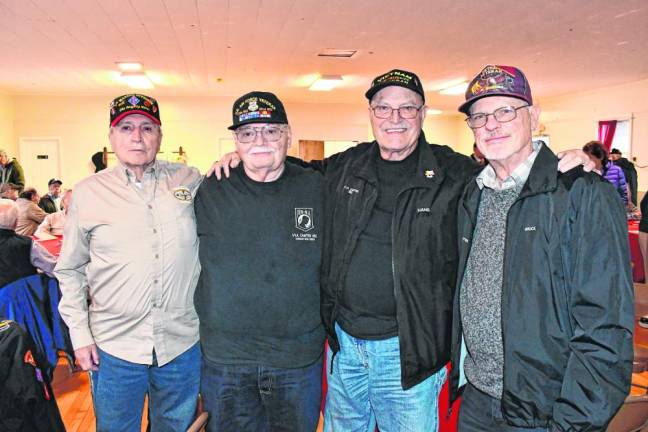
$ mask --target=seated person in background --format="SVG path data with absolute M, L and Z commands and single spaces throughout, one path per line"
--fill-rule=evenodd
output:
M 7 199 L 0 199 L 0 287 L 4 286 L 17 280 L 37 273 L 37 268 L 53 278 L 53 269 L 56 263 L 55 258 L 41 246 L 28 237 L 16 234 L 15 230 L 18 216 L 18 209 L 15 202 Z
M 69 206 L 72 194 L 72 190 L 70 188 L 63 193 L 61 201 L 61 206 L 62 210 L 47 215 L 43 221 L 38 227 L 34 235 L 40 238 L 48 236 L 46 235 L 62 236 L 66 218 L 67 210 Z
M 20 192 L 20 188 L 18 185 L 11 183 L 5 183 L 0 186 L 0 198 L 9 199 L 13 201 L 17 200 Z
M 590 156 L 595 165 L 594 171 L 598 173 L 614 186 L 615 190 L 617 191 L 626 207 L 628 206 L 628 191 L 624 174 L 621 168 L 613 164 L 608 157 L 608 153 L 603 144 L 599 141 L 590 141 L 583 147 L 583 151 Z
M 48 183 L 48 194 L 42 197 L 37 205 L 47 213 L 54 213 L 61 210 L 61 197 L 60 193 L 62 182 L 61 180 L 55 178 L 51 178 Z
M 20 195 L 16 202 L 18 210 L 18 219 L 16 228 L 16 232 L 21 235 L 29 236 L 33 235 L 39 225 L 43 221 L 47 214 L 37 204 L 39 201 L 40 197 L 35 188 L 26 188 Z

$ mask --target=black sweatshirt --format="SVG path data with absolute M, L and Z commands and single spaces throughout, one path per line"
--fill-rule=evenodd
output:
M 204 180 L 198 191 L 195 204 L 202 270 L 195 296 L 195 304 L 200 320 L 200 334 L 203 353 L 209 361 L 224 364 L 257 365 L 287 368 L 305 367 L 319 359 L 323 349 L 324 335 L 320 317 L 319 277 L 322 235 L 323 176 L 312 170 L 288 164 L 278 180 L 266 183 L 256 182 L 247 177 L 242 166 L 233 170 L 229 179 L 218 181 L 213 177 Z

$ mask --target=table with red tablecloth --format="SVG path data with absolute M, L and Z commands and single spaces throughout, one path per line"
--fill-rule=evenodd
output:
M 628 221 L 628 226 L 629 244 L 631 256 L 633 281 L 636 282 L 643 282 L 645 279 L 643 257 L 639 246 L 638 235 L 638 229 L 639 221 Z
M 31 238 L 43 247 L 54 256 L 57 257 L 59 256 L 62 244 L 62 240 L 63 240 L 62 236 L 57 236 L 56 238 L 43 240 L 36 237 Z

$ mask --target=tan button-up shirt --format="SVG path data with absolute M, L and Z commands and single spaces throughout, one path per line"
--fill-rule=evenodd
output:
M 158 161 L 144 173 L 141 183 L 137 183 L 129 170 L 120 165 L 88 177 L 75 186 L 72 203 L 68 211 L 62 250 L 55 270 L 63 295 L 58 309 L 70 330 L 70 335 L 75 349 L 95 343 L 102 350 L 114 356 L 134 363 L 151 364 L 154 349 L 159 366 L 166 364 L 198 341 L 198 319 L 193 304 L 193 298 L 200 271 L 193 199 L 202 178 L 197 170 L 183 165 Z

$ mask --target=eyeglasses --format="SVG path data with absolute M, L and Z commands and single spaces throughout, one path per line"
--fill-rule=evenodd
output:
M 136 126 L 130 123 L 123 123 L 115 126 L 114 128 L 120 133 L 126 135 L 130 135 L 135 129 L 139 129 L 140 133 L 144 135 L 153 135 L 157 134 L 159 130 L 159 126 L 157 125 L 146 123 Z
M 418 113 L 422 106 L 418 107 L 409 105 L 402 106 L 397 108 L 393 108 L 389 106 L 385 105 L 379 105 L 371 107 L 371 108 L 376 118 L 382 119 L 386 119 L 392 116 L 394 111 L 397 111 L 399 116 L 404 119 L 412 119 L 416 117 Z
M 259 128 L 249 127 L 235 130 L 235 134 L 237 138 L 240 143 L 249 143 L 255 140 L 259 131 L 260 131 L 262 139 L 268 142 L 273 142 L 278 141 L 281 137 L 284 131 L 281 127 L 271 126 L 266 126 L 262 127 L 257 127 Z
M 495 120 L 501 123 L 505 123 L 514 120 L 517 116 L 517 110 L 530 106 L 528 105 L 524 105 L 519 107 L 505 106 L 499 108 L 490 113 L 475 113 L 468 116 L 465 120 L 470 128 L 477 129 L 485 126 L 488 121 L 488 116 L 493 116 Z

